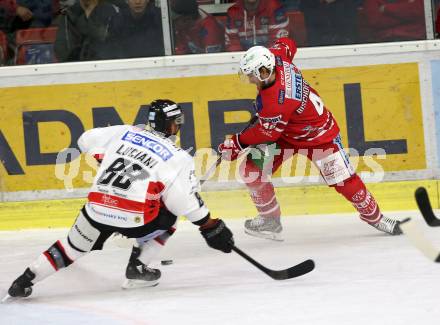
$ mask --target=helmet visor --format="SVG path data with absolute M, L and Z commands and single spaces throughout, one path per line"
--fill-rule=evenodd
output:
M 182 113 L 181 115 L 177 117 L 173 120 L 177 125 L 181 125 L 184 124 L 184 116 Z

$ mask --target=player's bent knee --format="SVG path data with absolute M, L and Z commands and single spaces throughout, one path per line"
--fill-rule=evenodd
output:
M 333 185 L 332 187 L 334 187 L 336 191 L 346 197 L 347 199 L 352 200 L 359 191 L 366 193 L 366 189 L 365 185 L 358 175 L 354 174 L 343 182 L 342 183 Z

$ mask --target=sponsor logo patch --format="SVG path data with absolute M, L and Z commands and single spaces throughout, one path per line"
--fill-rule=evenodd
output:
M 284 62 L 284 68 L 283 66 L 284 72 L 285 85 L 286 97 L 288 98 L 292 98 L 292 74 L 290 64 L 286 62 Z
M 278 99 L 278 104 L 283 104 L 285 99 L 285 91 L 281 89 L 279 90 Z
M 295 99 L 301 100 L 302 98 L 302 78 L 301 74 L 295 74 L 294 77 L 295 88 L 295 92 L 294 95 Z
M 282 119 L 281 115 L 277 115 L 279 116 L 271 117 L 259 117 L 260 123 L 264 129 L 268 130 L 272 130 L 276 128 L 276 126 Z
M 166 161 L 173 156 L 170 150 L 163 145 L 157 141 L 146 136 L 142 135 L 138 133 L 127 131 L 122 138 L 123 141 L 126 141 L 138 146 L 145 148 L 158 156 L 163 160 Z
M 118 204 L 118 200 L 114 199 L 111 197 L 107 195 L 103 195 L 102 197 L 102 201 L 104 205 L 111 206 L 117 206 Z

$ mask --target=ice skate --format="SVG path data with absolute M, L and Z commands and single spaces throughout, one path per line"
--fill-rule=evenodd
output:
M 15 280 L 12 284 L 8 291 L 8 295 L 7 295 L 2 299 L 2 303 L 17 298 L 22 298 L 30 296 L 32 292 L 32 288 L 33 284 L 31 281 L 35 278 L 35 274 L 28 268 L 27 268 L 24 273 Z
M 388 234 L 393 235 L 398 235 L 402 234 L 402 232 L 399 226 L 400 222 L 399 220 L 395 220 L 382 215 L 381 219 L 376 223 L 374 224 L 370 224 L 370 225 L 379 230 Z
M 140 254 L 140 249 L 136 247 L 133 247 L 132 255 L 131 256 L 126 269 L 126 279 L 122 285 L 122 288 L 126 289 L 130 289 L 144 287 L 156 286 L 161 275 L 160 270 L 151 268 L 148 267 L 137 259 Z
M 281 234 L 282 230 L 282 226 L 280 222 L 280 218 L 272 217 L 267 217 L 257 216 L 256 218 L 245 220 L 245 233 L 253 236 L 272 240 L 277 241 L 283 241 Z

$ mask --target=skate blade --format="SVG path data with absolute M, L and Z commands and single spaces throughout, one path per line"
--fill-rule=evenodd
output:
M 13 301 L 17 299 L 18 298 L 15 298 L 9 295 L 10 294 L 5 294 L 7 295 L 1 300 L 2 305 L 4 303 L 8 303 Z
M 150 281 L 140 280 L 130 279 L 126 279 L 122 285 L 122 288 L 125 289 L 133 289 L 145 287 L 152 287 L 157 286 L 159 282 L 158 280 Z
M 284 241 L 284 240 L 281 235 L 281 233 L 265 232 L 256 232 L 245 228 L 244 232 L 247 234 L 255 237 L 267 239 L 275 241 Z

